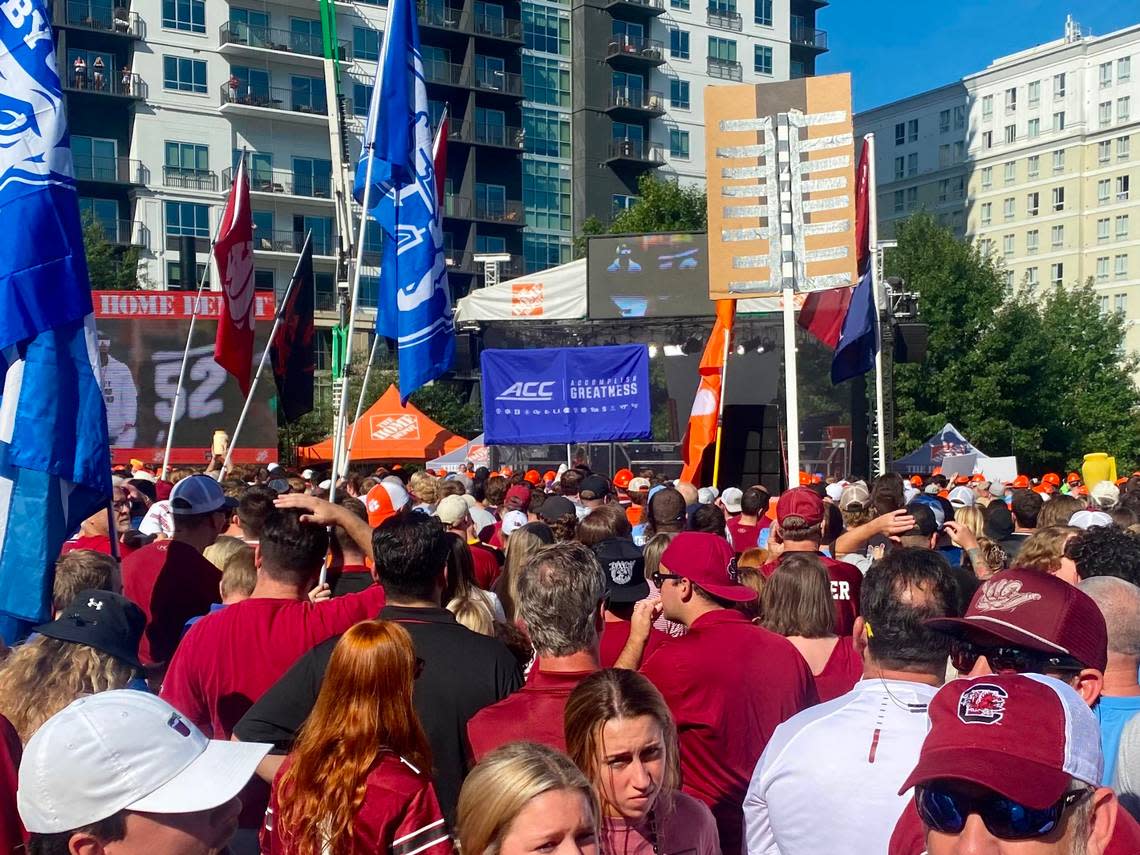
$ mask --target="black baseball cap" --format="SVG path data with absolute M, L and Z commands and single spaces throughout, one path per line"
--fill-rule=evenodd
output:
M 582 499 L 589 500 L 595 500 L 603 498 L 608 495 L 611 491 L 610 483 L 606 478 L 599 475 L 594 474 L 588 476 L 582 480 L 579 489 L 579 495 Z
M 649 596 L 650 589 L 644 575 L 644 561 L 642 550 L 628 538 L 609 538 L 595 545 L 593 550 L 603 569 L 606 581 L 606 597 L 609 602 L 617 604 L 625 604 L 637 602 Z
M 544 520 L 549 522 L 557 520 L 565 515 L 576 514 L 575 505 L 568 499 L 562 496 L 551 496 L 546 499 L 538 509 L 538 515 Z
M 108 654 L 133 667 L 143 669 L 138 659 L 138 648 L 146 622 L 145 614 L 135 603 L 120 595 L 105 590 L 89 589 L 78 593 L 57 619 L 36 627 L 35 631 L 43 636 L 86 645 Z

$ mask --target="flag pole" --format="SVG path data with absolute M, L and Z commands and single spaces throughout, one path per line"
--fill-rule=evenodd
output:
M 344 455 L 346 463 L 351 459 L 351 455 L 358 429 L 359 422 L 362 414 L 365 394 L 368 386 L 372 369 L 381 335 L 375 334 L 361 388 L 352 428 Z
M 176 422 L 181 404 L 190 348 L 192 341 L 196 321 L 211 262 L 209 259 L 199 280 L 199 284 L 194 302 L 171 413 L 160 475 L 160 480 L 166 480 Z M 214 246 L 221 228 L 223 217 L 219 215 L 208 253 L 211 258 Z
M 721 386 L 718 404 L 717 423 L 714 452 L 714 460 L 712 486 L 717 489 L 719 477 L 722 441 L 724 404 L 727 392 L 727 379 L 730 348 L 733 335 L 733 327 L 726 328 L 723 349 L 723 356 L 721 374 Z M 735 307 L 733 313 L 733 321 L 735 321 Z
M 795 316 L 794 289 L 786 284 L 782 291 L 782 300 L 785 366 L 785 406 L 787 441 L 787 463 L 788 489 L 799 486 L 800 461 L 796 339 L 795 341 Z
M 879 251 L 878 246 L 876 168 L 875 159 L 875 134 L 869 133 L 864 136 L 864 147 L 867 151 L 868 177 L 868 219 L 871 281 L 876 333 L 875 372 L 876 418 L 878 453 L 878 476 L 886 474 L 888 465 L 887 456 L 885 416 L 884 409 L 884 387 L 880 309 L 885 302 L 885 294 L 881 293 L 881 272 L 878 268 Z
M 237 444 L 251 404 L 254 399 L 261 376 L 278 330 L 282 322 L 294 288 L 298 280 L 301 262 L 309 248 L 311 240 L 311 228 L 307 233 L 292 277 L 281 302 L 275 313 L 274 323 L 265 346 L 248 394 L 246 398 L 223 463 L 217 474 L 217 481 L 222 481 L 230 464 L 234 449 Z

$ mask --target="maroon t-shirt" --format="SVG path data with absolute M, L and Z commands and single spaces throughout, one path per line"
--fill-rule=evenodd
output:
M 142 609 L 146 617 L 146 624 L 139 648 L 139 660 L 146 666 L 164 665 L 169 661 L 182 635 L 184 626 L 190 618 L 207 614 L 211 604 L 220 601 L 219 586 L 222 572 L 191 546 L 175 540 L 168 540 L 150 544 L 134 552 L 122 561 L 123 594 Z
M 629 639 L 632 625 L 629 621 L 606 621 L 600 640 L 600 659 L 602 668 L 612 668 L 615 664 Z M 649 657 L 669 636 L 660 630 L 652 628 L 643 655 L 643 661 Z
M 469 544 L 474 566 L 474 577 L 476 586 L 484 590 L 489 590 L 497 579 L 501 571 L 501 566 L 497 555 L 497 551 L 482 544 Z
M 805 660 L 787 639 L 751 623 L 741 612 L 720 608 L 695 619 L 684 637 L 667 639 L 644 663 L 641 670 L 661 691 L 674 716 L 679 735 L 683 790 L 708 805 L 717 821 L 723 855 L 738 855 L 742 850 L 743 801 L 755 766 L 777 725 L 818 701 L 814 682 Z
M 567 699 L 579 682 L 594 672 L 544 672 L 539 661 L 534 666 L 524 686 L 520 690 L 498 702 L 479 711 L 467 722 L 467 733 L 472 755 L 476 762 L 493 750 L 511 741 L 526 740 L 548 745 L 561 751 L 565 751 L 563 716 Z
M 817 693 L 821 703 L 834 699 L 849 692 L 863 675 L 863 663 L 855 649 L 851 636 L 839 637 L 831 654 L 822 671 L 814 677 Z
M 835 633 L 843 638 L 852 634 L 855 618 L 860 615 L 859 604 L 862 580 L 862 575 L 858 568 L 853 565 L 820 553 L 818 555 L 828 572 L 836 613 Z M 760 568 L 762 575 L 768 578 L 775 572 L 783 556 L 796 553 L 786 552 L 781 555 L 781 559 L 769 562 Z
M 737 553 L 742 553 L 757 546 L 760 533 L 771 525 L 771 520 L 765 516 L 761 516 L 756 525 L 741 525 L 739 517 L 731 517 L 726 524 L 733 550 Z
M 17 808 L 16 798 L 18 779 L 18 770 L 22 755 L 22 746 L 18 735 L 13 725 L 4 717 L 0 715 L 0 845 L 2 851 L 11 853 L 24 852 L 29 836 L 22 824 Z

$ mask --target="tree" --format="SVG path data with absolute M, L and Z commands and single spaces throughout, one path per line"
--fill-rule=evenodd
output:
M 1016 455 L 1023 470 L 1042 471 L 1077 465 L 1085 452 L 1105 451 L 1130 464 L 1140 460 L 1140 396 L 1132 378 L 1138 360 L 1124 353 L 1124 321 L 1117 315 L 1101 315 L 1091 286 L 1056 287 L 1039 298 L 1027 292 L 1007 295 L 1000 264 L 934 221 L 929 214 L 918 214 L 900 223 L 896 231 L 898 248 L 887 254 L 886 274 L 901 276 L 920 297 L 920 315 L 931 331 L 926 360 L 918 365 L 895 366 L 896 448 L 901 455 L 950 420 L 978 447 L 990 455 Z
M 88 214 L 83 220 L 83 236 L 91 290 L 138 290 L 140 286 L 138 275 L 139 247 L 120 247 L 108 240 L 106 226 Z
M 639 179 L 637 200 L 628 208 L 617 214 L 607 227 L 596 217 L 592 216 L 583 223 L 579 237 L 575 239 L 575 256 L 585 256 L 588 236 L 602 234 L 704 231 L 707 227 L 706 193 L 703 187 L 683 186 L 676 181 L 660 179 L 648 173 Z

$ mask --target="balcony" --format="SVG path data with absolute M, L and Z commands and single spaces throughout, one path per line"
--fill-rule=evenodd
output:
M 315 176 L 278 169 L 262 169 L 250 169 L 250 189 L 253 194 L 283 195 L 331 201 L 331 178 L 327 176 Z M 222 172 L 223 189 L 227 189 L 231 186 L 233 178 L 233 168 L 228 168 Z
M 149 231 L 142 222 L 127 220 L 97 220 L 93 222 L 100 227 L 106 240 L 112 245 L 126 247 L 135 247 L 146 249 L 150 247 Z
M 603 7 L 612 14 L 627 18 L 642 19 L 649 19 L 663 14 L 665 10 L 664 0 L 610 0 Z
M 469 197 L 446 194 L 445 199 L 445 217 L 453 219 L 476 220 L 492 223 L 521 226 L 525 225 L 524 210 L 521 201 L 507 200 L 494 201 L 484 200 L 476 201 Z
M 165 187 L 211 192 L 218 192 L 218 177 L 216 173 L 209 171 L 188 169 L 177 167 L 163 166 L 163 183 Z
M 650 90 L 634 90 L 615 88 L 610 93 L 606 112 L 614 119 L 618 121 L 637 121 L 659 117 L 665 113 L 665 100 L 661 92 Z
M 305 240 L 305 232 L 286 230 L 264 234 L 259 231 L 254 232 L 254 250 L 260 252 L 267 252 L 292 255 L 300 254 Z M 320 235 L 313 233 L 313 252 L 316 257 L 336 257 L 337 243 L 335 236 L 324 234 Z
M 734 10 L 713 6 L 709 6 L 707 10 L 707 22 L 709 26 L 721 29 L 739 32 L 743 30 L 743 19 L 741 14 Z
M 107 73 L 91 68 L 78 72 L 73 67 L 67 72 L 63 85 L 64 90 L 87 95 L 117 99 L 138 100 L 146 99 L 147 85 L 138 74 L 127 71 L 123 71 Z
M 663 147 L 659 144 L 645 141 L 629 140 L 614 140 L 610 142 L 606 163 L 611 166 L 624 165 L 638 167 L 655 167 L 663 164 L 665 159 Z
M 723 60 L 709 57 L 707 61 L 707 72 L 710 77 L 735 81 L 742 81 L 742 66 L 739 61 L 731 60 Z
M 461 81 L 464 79 L 464 69 L 462 65 L 433 60 L 424 63 L 425 80 L 429 83 L 459 87 L 463 85 Z
M 323 63 L 324 52 L 322 39 L 318 36 L 267 27 L 253 26 L 228 20 L 219 30 L 219 52 L 227 56 L 254 57 L 264 61 L 264 51 L 287 53 L 301 61 L 309 58 L 318 61 L 314 64 Z M 340 41 L 338 55 L 340 61 L 351 61 L 351 44 Z
M 462 33 L 469 30 L 466 20 L 466 16 L 462 8 L 454 8 L 438 3 L 432 3 L 418 2 L 417 7 L 417 16 L 420 27 L 456 33 Z
M 449 140 L 517 151 L 524 150 L 525 133 L 522 128 L 481 123 L 475 121 L 456 122 L 449 125 Z
M 523 95 L 521 74 L 495 70 L 481 70 L 476 68 L 465 76 L 465 86 L 481 93 L 500 95 L 513 99 L 521 99 Z
M 523 43 L 522 21 L 506 18 L 484 14 L 475 14 L 473 22 L 473 32 L 476 36 L 512 42 Z
M 300 122 L 327 126 L 327 100 L 323 95 L 300 89 L 290 89 L 282 87 L 251 87 L 238 80 L 237 87 L 231 87 L 227 82 L 220 87 L 220 113 L 266 117 L 279 117 L 283 113 Z M 346 113 L 351 113 L 351 105 L 346 105 Z
M 808 26 L 793 19 L 790 29 L 790 41 L 792 45 L 802 47 L 821 52 L 828 51 L 827 31 Z
M 606 59 L 613 68 L 641 71 L 662 65 L 665 61 L 662 41 L 657 40 L 624 36 L 620 37 L 614 36 L 608 44 L 606 50 Z
M 138 13 L 119 6 L 112 8 L 83 0 L 67 0 L 67 2 L 57 2 L 54 6 L 54 23 L 58 26 L 82 29 L 121 36 L 132 39 L 142 38 L 142 24 Z
M 93 182 L 122 185 L 146 185 L 147 172 L 140 161 L 123 157 L 95 157 L 77 156 L 73 160 L 76 180 L 82 182 Z

